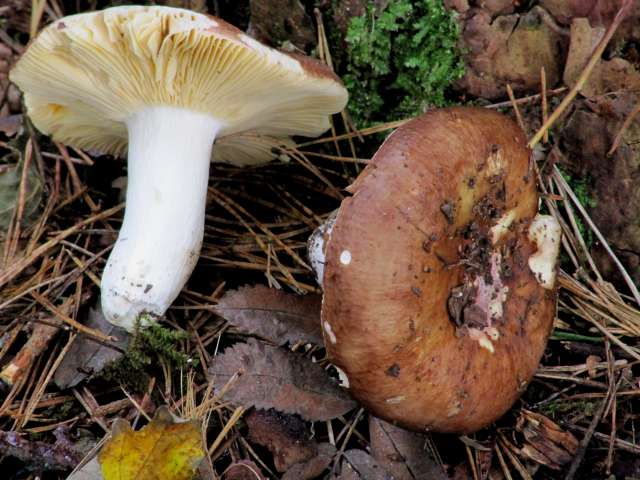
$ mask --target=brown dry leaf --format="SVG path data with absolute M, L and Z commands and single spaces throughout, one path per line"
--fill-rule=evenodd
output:
M 8 145 L 4 145 L 8 152 L 0 160 L 0 230 L 6 230 L 11 222 L 17 205 L 21 186 L 24 161 L 22 157 L 22 152 Z M 36 162 L 32 161 L 29 165 L 26 177 L 25 190 L 24 209 L 21 224 L 23 228 L 31 224 L 36 217 L 43 191 L 42 180 L 36 166 Z
M 184 422 L 177 421 L 166 407 L 162 407 L 157 410 L 152 421 L 139 431 L 133 431 L 127 422 L 118 418 L 113 427 L 112 437 L 107 441 L 99 455 L 102 473 L 105 480 L 155 480 L 159 479 L 186 480 L 192 479 L 197 468 L 205 453 L 203 449 L 200 421 Z
M 229 466 L 223 475 L 224 480 L 267 480 L 267 477 L 264 476 L 261 470 L 253 461 L 247 460 L 241 460 L 236 462 L 235 462 Z
M 640 216 L 640 189 L 636 187 L 640 174 L 640 122 L 637 117 L 622 134 L 620 144 L 613 155 L 606 155 L 621 131 L 624 121 L 640 101 L 640 96 L 631 92 L 621 92 L 615 95 L 608 95 L 585 101 L 574 102 L 574 110 L 564 123 L 558 143 L 563 153 L 559 160 L 566 172 L 576 179 L 585 179 L 586 195 L 596 201 L 585 207 L 589 214 L 636 283 L 640 285 L 640 226 L 637 220 Z M 604 249 L 596 244 L 590 249 L 599 270 L 607 280 L 616 282 L 621 280 L 618 269 Z
M 57 386 L 62 389 L 72 387 L 76 385 L 87 377 L 101 371 L 107 364 L 119 359 L 127 348 L 130 336 L 126 331 L 107 322 L 99 307 L 95 309 L 88 309 L 85 325 L 90 328 L 119 339 L 111 344 L 102 343 L 83 333 L 79 333 L 73 344 L 55 373 L 54 380 Z
M 323 344 L 320 320 L 321 295 L 295 295 L 261 285 L 241 287 L 237 290 L 228 291 L 220 300 L 214 309 L 216 313 L 238 328 L 249 333 L 260 336 L 281 345 L 287 342 L 294 343 L 300 341 L 313 343 L 319 345 Z
M 316 36 L 313 23 L 300 0 L 250 0 L 250 22 L 247 33 L 262 42 L 279 48 L 283 42 L 290 42 L 302 52 L 308 51 L 315 46 Z
M 503 96 L 506 85 L 510 84 L 516 93 L 538 92 L 540 87 L 540 68 L 545 67 L 548 86 L 555 85 L 561 76 L 561 63 L 564 56 L 564 46 L 566 39 L 562 36 L 550 15 L 541 7 L 535 7 L 526 13 L 500 16 L 493 20 L 488 12 L 474 10 L 465 23 L 462 35 L 463 47 L 467 49 L 465 75 L 458 84 L 470 94 L 492 99 Z
M 272 453 L 276 469 L 280 472 L 286 471 L 293 465 L 300 462 L 304 462 L 317 455 L 317 443 L 310 439 L 311 435 L 305 422 L 296 416 L 270 409 L 268 410 L 253 410 L 245 419 L 249 429 L 248 439 L 252 442 L 265 447 Z
M 336 453 L 336 448 L 332 445 L 328 443 L 322 443 L 318 445 L 316 456 L 304 462 L 297 463 L 287 470 L 287 472 L 283 475 L 282 480 L 310 480 L 319 477 L 330 465 Z
M 354 449 L 344 452 L 343 459 L 341 466 L 341 473 L 336 480 L 396 480 L 394 476 L 388 471 L 377 461 L 363 450 Z
M 286 413 L 297 414 L 308 420 L 315 421 L 329 420 L 345 413 L 357 405 L 345 390 L 341 389 L 322 367 L 303 357 L 286 350 L 263 344 L 253 339 L 249 339 L 248 343 L 238 344 L 216 357 L 208 372 L 217 393 L 238 373 L 238 378 L 233 380 L 225 395 L 225 399 L 248 408 L 252 406 L 263 409 L 273 408 Z
M 607 61 L 601 60 L 597 63 L 587 81 L 580 91 L 585 96 L 591 98 L 609 92 L 614 92 L 624 90 L 640 90 L 640 74 L 631 63 L 621 58 L 614 58 Z M 574 18 L 571 24 L 571 35 L 570 46 L 564 73 L 563 80 L 566 85 L 571 86 L 576 82 L 590 58 L 596 46 L 605 34 L 605 27 L 591 27 L 587 18 Z
M 0 132 L 4 133 L 8 137 L 12 137 L 19 133 L 23 123 L 23 116 L 19 114 L 9 115 L 0 117 Z
M 548 10 L 558 22 L 564 25 L 569 25 L 574 18 L 581 17 L 586 17 L 592 26 L 597 27 L 603 26 L 606 27 L 610 25 L 613 19 L 619 10 L 621 5 L 621 0 L 540 0 L 541 6 Z M 640 39 L 640 0 L 634 0 L 625 19 L 617 30 L 616 37 L 623 38 L 628 41 Z
M 371 415 L 369 421 L 369 427 L 371 447 L 373 457 L 392 474 L 395 480 L 444 480 L 448 479 L 441 468 L 432 456 L 427 448 L 427 436 L 400 428 Z
M 525 443 L 519 453 L 524 457 L 555 470 L 560 470 L 566 464 L 572 460 L 579 446 L 578 440 L 569 432 L 564 431 L 555 423 L 543 415 L 529 411 L 523 410 L 516 424 L 516 430 L 524 435 Z

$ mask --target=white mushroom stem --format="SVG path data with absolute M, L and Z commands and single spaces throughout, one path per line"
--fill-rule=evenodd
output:
M 220 121 L 208 115 L 176 107 L 156 106 L 142 109 L 127 120 L 129 137 L 128 182 L 124 220 L 117 240 L 102 276 L 102 308 L 107 320 L 132 332 L 140 314 L 147 313 L 153 316 L 163 315 L 185 284 L 198 259 L 203 237 L 205 209 L 211 153 L 214 140 L 222 125 Z

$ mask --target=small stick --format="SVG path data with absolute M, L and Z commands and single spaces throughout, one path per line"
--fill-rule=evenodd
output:
M 546 71 L 543 65 L 541 68 L 541 85 L 542 107 L 542 122 L 543 124 L 547 121 L 548 115 L 547 94 L 546 91 Z M 548 130 L 544 130 L 543 141 L 545 144 L 549 142 Z
M 516 100 L 512 89 L 509 83 L 506 86 L 507 93 L 509 97 L 512 107 L 513 108 L 519 125 L 522 131 L 526 134 L 525 125 L 522 116 L 516 103 Z
M 619 146 L 623 135 L 640 111 L 640 103 L 638 103 L 627 117 L 624 122 L 622 126 L 618 132 L 610 149 L 607 153 L 607 158 L 613 155 Z
M 620 8 L 604 36 L 597 46 L 584 69 L 575 84 L 567 95 L 530 141 L 528 145 L 531 150 L 538 143 L 545 133 L 568 107 L 586 82 L 591 72 L 599 60 L 606 47 L 620 24 L 629 12 L 632 2 L 631 0 L 623 0 Z
M 36 300 L 36 301 L 48 310 L 60 320 L 61 320 L 77 330 L 105 342 L 116 341 L 118 338 L 107 335 L 97 330 L 88 327 L 78 322 L 56 307 L 46 298 L 34 291 L 29 294 Z
M 48 345 L 51 340 L 60 329 L 59 327 L 41 323 L 36 323 L 27 342 L 21 349 L 11 362 L 4 367 L 0 373 L 0 380 L 11 386 L 18 382 L 32 365 L 36 357 L 41 354 Z

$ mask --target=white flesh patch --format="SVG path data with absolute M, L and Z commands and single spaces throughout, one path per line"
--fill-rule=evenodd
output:
M 512 209 L 504 214 L 490 230 L 491 240 L 494 246 L 506 232 L 507 233 L 516 215 L 516 210 Z
M 307 243 L 308 255 L 309 260 L 316 277 L 317 282 L 322 288 L 323 284 L 324 271 L 326 260 L 326 250 L 336 219 L 338 210 L 336 210 L 329 215 L 326 221 L 314 230 Z
M 324 321 L 321 323 L 323 324 L 323 328 L 329 339 L 331 343 L 335 345 L 337 343 L 337 339 L 333 331 L 332 330 L 331 326 L 328 322 Z
M 556 271 L 556 266 L 561 240 L 561 226 L 553 216 L 537 214 L 529 228 L 529 240 L 536 244 L 538 250 L 529 257 L 528 264 L 530 269 L 534 274 L 538 282 L 544 289 L 553 289 L 555 283 Z

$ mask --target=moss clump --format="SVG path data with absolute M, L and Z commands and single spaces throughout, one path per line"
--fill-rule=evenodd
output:
M 121 359 L 106 368 L 98 376 L 109 381 L 116 381 L 133 391 L 141 393 L 146 390 L 148 382 L 147 368 L 160 362 L 167 364 L 171 369 L 176 371 L 188 365 L 189 357 L 179 350 L 179 343 L 187 339 L 187 333 L 163 327 L 156 323 L 152 323 L 149 327 L 136 330 L 126 353 Z
M 395 0 L 388 5 L 384 11 L 376 12 L 374 5 L 370 5 L 365 15 L 353 18 L 350 22 L 346 39 L 348 47 L 346 73 L 343 78 L 350 93 L 349 109 L 358 126 L 362 127 L 378 122 L 418 115 L 430 106 L 442 106 L 446 104 L 445 89 L 464 74 L 464 65 L 458 48 L 459 28 L 453 13 L 445 10 L 442 0 Z
M 596 199 L 589 193 L 591 180 L 590 178 L 578 178 L 571 175 L 561 168 L 559 166 L 559 170 L 562 176 L 572 189 L 577 198 L 584 208 L 588 210 L 594 208 L 597 204 Z M 587 248 L 591 248 L 594 242 L 593 233 L 591 229 L 586 226 L 580 213 L 576 212 L 575 218 L 578 229 L 585 242 Z

